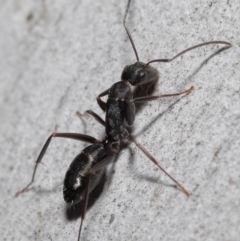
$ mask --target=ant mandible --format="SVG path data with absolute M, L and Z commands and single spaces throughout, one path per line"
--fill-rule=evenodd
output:
M 80 240 L 82 227 L 87 208 L 89 193 L 95 188 L 99 181 L 105 167 L 114 159 L 115 155 L 120 152 L 122 140 L 126 140 L 130 142 L 134 142 L 139 149 L 161 170 L 176 184 L 185 195 L 189 196 L 189 192 L 159 165 L 157 161 L 141 144 L 136 141 L 134 137 L 129 134 L 126 128 L 134 123 L 135 117 L 135 103 L 157 100 L 161 98 L 183 95 L 188 95 L 193 89 L 193 87 L 178 93 L 133 98 L 133 93 L 130 86 L 139 86 L 145 84 L 150 84 L 158 80 L 159 76 L 159 71 L 150 65 L 152 62 L 170 62 L 189 51 L 210 44 L 226 44 L 228 49 L 232 46 L 231 43 L 224 41 L 212 41 L 199 44 L 184 50 L 173 57 L 168 59 L 155 59 L 145 63 L 139 61 L 139 57 L 131 35 L 126 25 L 126 19 L 131 1 L 129 0 L 127 6 L 123 20 L 123 24 L 135 54 L 137 60 L 134 64 L 126 66 L 123 71 L 121 77 L 121 81 L 115 83 L 111 87 L 100 94 L 97 98 L 98 104 L 103 111 L 106 112 L 105 121 L 97 114 L 89 109 L 84 113 L 90 115 L 105 127 L 106 136 L 102 141 L 98 140 L 91 136 L 77 133 L 55 133 L 51 134 L 45 143 L 36 161 L 31 180 L 29 184 L 23 189 L 15 194 L 17 196 L 26 191 L 34 181 L 35 176 L 38 165 L 41 161 L 53 137 L 67 138 L 90 143 L 91 145 L 87 147 L 73 160 L 68 169 L 65 176 L 63 190 L 63 196 L 66 203 L 72 205 L 82 201 L 83 203 L 82 207 L 81 220 L 78 237 L 78 241 Z M 101 97 L 108 95 L 106 103 L 101 98 Z

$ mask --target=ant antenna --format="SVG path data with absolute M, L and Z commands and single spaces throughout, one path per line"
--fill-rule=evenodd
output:
M 228 45 L 227 48 L 233 47 L 232 46 L 232 44 L 228 42 L 224 41 L 209 41 L 211 42 L 207 42 L 196 45 L 184 50 L 184 51 L 181 52 L 174 56 L 173 58 L 169 59 L 157 59 L 149 61 L 146 65 L 147 67 L 150 63 L 157 62 L 170 62 L 183 54 L 194 49 L 207 45 L 214 44 L 224 44 Z
M 126 9 L 123 20 L 123 24 L 128 36 L 134 51 L 137 61 L 138 63 L 139 61 L 139 57 L 135 46 L 133 40 L 129 31 L 126 25 L 126 19 L 128 12 L 130 6 L 131 0 L 128 0 L 127 8 Z

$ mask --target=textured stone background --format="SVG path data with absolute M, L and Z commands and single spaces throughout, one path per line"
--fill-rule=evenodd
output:
M 208 46 L 191 52 L 169 64 L 153 64 L 162 74 L 155 93 L 171 93 L 182 90 L 194 85 L 195 89 L 189 96 L 181 98 L 171 98 L 146 104 L 137 115 L 133 132 L 139 141 L 159 160 L 160 164 L 191 192 L 189 199 L 170 185 L 173 183 L 162 173 L 133 145 L 121 153 L 114 169 L 109 166 L 105 185 L 101 195 L 87 214 L 81 240 L 200 240 L 238 240 L 240 235 L 240 71 L 239 63 L 240 55 L 240 14 L 239 1 L 143 1 L 137 0 L 132 3 L 128 23 L 142 61 L 158 58 L 170 57 L 182 50 L 195 44 L 212 40 L 226 40 L 234 44 L 232 48 L 214 56 L 205 62 L 220 46 Z M 84 148 L 87 144 L 70 140 L 56 139 L 52 142 L 43 161 L 45 165 L 40 165 L 37 173 L 36 180 L 30 191 L 15 199 L 14 194 L 26 185 L 30 179 L 35 159 L 48 136 L 54 131 L 87 133 L 100 139 L 104 134 L 104 129 L 90 117 L 83 122 L 74 114 L 78 110 L 83 111 L 91 108 L 104 117 L 94 98 L 113 83 L 120 80 L 121 71 L 125 65 L 135 62 L 135 58 L 122 24 L 122 19 L 127 1 L 75 1 L 42 1 L 24 0 L 14 1 L 0 0 L 0 6 L 0 167 L 0 232 L 1 240 L 77 240 L 77 236 L 80 220 L 71 221 L 65 218 L 66 208 L 63 200 L 61 187 L 65 172 L 72 159 Z

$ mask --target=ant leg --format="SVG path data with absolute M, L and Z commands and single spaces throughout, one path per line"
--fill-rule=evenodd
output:
M 134 142 L 139 149 L 160 169 L 162 171 L 180 188 L 185 195 L 189 197 L 190 195 L 188 191 L 177 181 L 168 173 L 159 165 L 157 161 L 146 149 L 131 136 L 129 135 L 130 136 L 125 136 L 125 139 L 130 140 L 128 141 Z
M 97 100 L 98 104 L 103 111 L 105 112 L 106 110 L 106 104 L 107 106 L 106 102 L 102 101 L 101 98 L 102 97 L 108 95 L 109 91 L 110 88 L 106 90 L 105 91 L 98 95 Z
M 86 111 L 82 114 L 78 111 L 75 113 L 81 118 L 86 115 L 88 115 L 86 114 L 90 115 L 98 122 L 102 125 L 105 126 L 105 121 L 97 114 L 91 110 L 88 110 Z
M 93 173 L 92 173 L 90 169 L 90 172 L 87 177 L 86 186 L 84 193 L 83 205 L 82 206 L 81 221 L 79 231 L 78 237 L 78 241 L 80 241 L 81 233 L 83 222 L 84 221 L 87 208 L 89 195 L 90 183 L 91 177 Z
M 54 133 L 52 134 L 51 134 L 45 143 L 36 161 L 32 176 L 32 178 L 29 184 L 24 188 L 20 191 L 15 194 L 15 196 L 17 196 L 26 191 L 29 187 L 34 181 L 35 176 L 38 165 L 41 161 L 53 137 L 58 137 L 72 139 L 87 142 L 92 144 L 101 143 L 101 142 L 97 140 L 93 137 L 87 135 L 74 133 Z
M 191 93 L 191 92 L 194 88 L 193 86 L 188 89 L 182 92 L 170 94 L 166 94 L 157 96 L 151 96 L 136 98 L 132 100 L 135 103 L 145 102 L 155 100 L 166 97 L 178 96 L 179 95 L 185 94 L 187 95 Z
M 169 59 L 157 59 L 149 61 L 146 65 L 149 65 L 150 63 L 157 62 L 169 62 L 173 61 L 173 60 L 187 52 L 191 51 L 192 50 L 206 45 L 215 44 L 223 44 L 228 45 L 224 48 L 227 49 L 233 46 L 232 45 L 232 44 L 228 42 L 224 41 L 209 41 L 211 42 L 207 42 L 199 44 L 196 45 L 186 49 L 182 51 L 173 57 Z

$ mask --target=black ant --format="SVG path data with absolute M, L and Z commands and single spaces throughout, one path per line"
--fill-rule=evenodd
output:
M 87 208 L 89 193 L 95 188 L 99 181 L 104 169 L 114 158 L 120 151 L 122 141 L 126 140 L 130 142 L 134 142 L 139 149 L 161 170 L 172 180 L 185 195 L 190 196 L 189 192 L 163 169 L 158 163 L 156 159 L 139 143 L 127 132 L 127 127 L 133 124 L 135 117 L 135 103 L 157 100 L 161 98 L 183 95 L 188 95 L 193 89 L 193 87 L 178 93 L 133 98 L 131 86 L 139 86 L 145 84 L 151 84 L 158 80 L 159 76 L 158 70 L 149 65 L 150 63 L 157 62 L 170 62 L 188 51 L 210 44 L 226 44 L 228 49 L 232 44 L 224 41 L 214 41 L 202 43 L 189 48 L 169 59 L 158 59 L 152 60 L 147 63 L 140 62 L 137 51 L 130 33 L 126 25 L 126 19 L 131 0 L 128 0 L 127 6 L 123 20 L 123 24 L 128 36 L 135 54 L 137 62 L 131 65 L 126 66 L 123 71 L 121 77 L 121 81 L 114 84 L 108 89 L 103 92 L 97 97 L 97 101 L 101 109 L 106 112 L 105 121 L 93 111 L 89 110 L 85 112 L 93 117 L 101 124 L 105 127 L 106 136 L 102 141 L 98 140 L 91 136 L 74 133 L 54 133 L 50 135 L 43 147 L 37 159 L 30 183 L 23 189 L 15 194 L 17 196 L 26 191 L 34 181 L 35 176 L 38 165 L 41 161 L 53 137 L 58 137 L 78 140 L 90 143 L 91 145 L 87 147 L 78 155 L 75 158 L 70 165 L 65 176 L 63 190 L 63 195 L 66 203 L 72 205 L 82 201 L 83 203 L 82 207 L 81 220 L 78 237 L 78 241 L 80 240 L 81 231 Z M 108 95 L 107 102 L 102 101 L 101 97 Z

